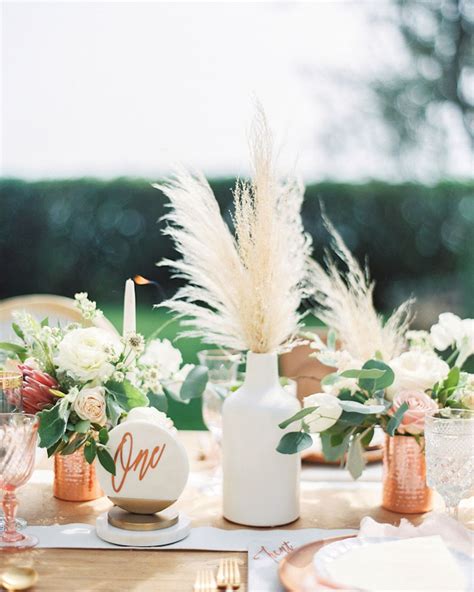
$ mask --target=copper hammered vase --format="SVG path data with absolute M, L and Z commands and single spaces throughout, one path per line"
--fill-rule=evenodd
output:
M 391 437 L 387 435 L 385 441 L 383 465 L 383 507 L 393 512 L 404 514 L 411 514 L 424 513 L 432 510 L 433 503 L 432 498 L 432 490 L 426 485 L 426 466 L 422 438 L 419 444 L 413 436 L 395 436 Z
M 99 484 L 96 473 L 95 463 L 90 465 L 84 458 L 83 449 L 81 448 L 72 454 L 64 456 L 58 454 L 54 456 L 54 478 L 53 493 L 55 497 L 62 500 L 80 502 L 89 501 L 94 500 L 104 495 Z

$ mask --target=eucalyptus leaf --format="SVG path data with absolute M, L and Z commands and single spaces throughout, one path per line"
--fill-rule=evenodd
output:
M 64 436 L 67 424 L 67 414 L 61 404 L 58 404 L 50 409 L 46 409 L 37 414 L 40 422 L 38 432 L 40 440 L 40 447 L 45 448 L 49 448 Z
M 181 387 L 179 396 L 182 401 L 187 401 L 201 397 L 206 387 L 208 379 L 208 371 L 207 367 L 201 365 L 197 365 L 187 375 Z
M 285 420 L 279 424 L 280 429 L 284 429 L 294 422 L 302 419 L 308 415 L 314 412 L 317 408 L 318 407 L 308 407 L 298 411 L 298 412 L 286 420 Z
M 114 475 L 116 474 L 116 470 L 115 463 L 112 457 L 108 451 L 104 448 L 99 447 L 97 450 L 97 454 L 99 461 L 106 471 Z
M 289 432 L 282 437 L 277 447 L 277 451 L 283 454 L 293 454 L 301 451 L 308 448 L 312 445 L 313 441 L 312 437 L 308 434 L 303 432 Z
M 338 421 L 338 422 L 342 427 L 343 431 L 347 426 L 351 426 L 355 427 L 361 425 L 369 419 L 367 415 L 362 413 L 343 411 Z
M 368 391 L 369 393 L 373 393 L 379 390 L 383 390 L 388 387 L 393 383 L 395 376 L 393 371 L 388 365 L 381 361 L 372 359 L 366 362 L 363 366 L 363 370 L 370 370 L 375 369 L 383 372 L 383 374 L 377 378 L 367 378 L 363 377 L 359 378 L 358 383 L 361 389 Z
M 150 391 L 146 394 L 149 401 L 149 406 L 154 408 L 162 412 L 166 413 L 168 409 L 168 400 L 165 394 L 157 394 Z
M 394 435 L 402 420 L 405 413 L 409 407 L 405 401 L 396 411 L 388 422 L 386 430 L 389 435 L 392 436 Z
M 357 480 L 362 474 L 365 467 L 366 463 L 364 456 L 364 451 L 359 437 L 354 437 L 351 442 L 348 450 L 346 466 L 353 479 Z
M 122 409 L 115 399 L 113 395 L 106 396 L 106 410 L 107 416 L 111 423 L 114 428 L 116 426 L 121 416 L 123 411 Z
M 99 442 L 104 445 L 108 443 L 109 439 L 109 434 L 107 428 L 103 427 L 99 432 Z
M 335 372 L 336 373 L 331 373 L 323 377 L 321 381 L 321 385 L 326 386 L 331 386 L 335 384 L 342 379 L 342 375 Z
M 110 381 L 105 385 L 107 390 L 114 395 L 115 400 L 122 409 L 129 412 L 132 408 L 148 406 L 148 399 L 145 394 L 128 380 L 124 380 L 123 382 Z
M 382 377 L 386 373 L 382 370 L 378 369 L 350 369 L 340 373 L 340 376 L 347 378 L 356 378 L 377 379 Z
M 97 453 L 97 447 L 96 443 L 94 439 L 89 439 L 84 448 L 84 455 L 86 460 L 89 464 L 93 463 Z
M 87 440 L 87 434 L 76 434 L 75 436 L 70 438 L 69 442 L 61 450 L 61 455 L 70 455 L 77 451 Z
M 338 434 L 331 434 L 326 432 L 320 433 L 323 454 L 326 460 L 330 462 L 335 462 L 343 458 L 347 451 L 350 439 L 350 432 Z
M 26 348 L 20 345 L 8 342 L 0 342 L 0 349 L 3 350 L 12 352 L 18 355 L 18 356 L 25 355 L 26 355 L 27 351 Z
M 88 432 L 92 423 L 88 420 L 81 420 L 75 424 L 73 428 L 75 432 L 76 432 L 84 434 Z
M 24 341 L 25 339 L 24 333 L 23 332 L 19 325 L 17 323 L 13 322 L 12 324 L 12 328 L 15 333 L 20 339 Z
M 339 404 L 343 410 L 349 412 L 353 412 L 367 415 L 378 414 L 382 413 L 386 410 L 384 405 L 365 405 L 357 401 L 339 400 Z

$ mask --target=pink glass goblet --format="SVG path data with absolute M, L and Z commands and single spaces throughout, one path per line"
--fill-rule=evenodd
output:
M 34 546 L 39 542 L 36 538 L 17 531 L 15 518 L 18 504 L 16 497 L 16 490 L 27 483 L 33 472 L 37 440 L 38 420 L 34 415 L 30 415 L 18 413 L 5 413 L 0 415 L 0 490 L 3 494 L 3 506 L 5 525 L 4 531 L 0 537 L 0 550 L 29 548 Z

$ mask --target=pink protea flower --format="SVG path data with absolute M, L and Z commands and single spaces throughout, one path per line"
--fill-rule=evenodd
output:
M 25 364 L 18 366 L 23 375 L 22 402 L 24 413 L 35 414 L 55 402 L 56 398 L 50 391 L 50 389 L 59 389 L 59 385 L 55 379 L 46 373 L 35 369 L 30 366 Z

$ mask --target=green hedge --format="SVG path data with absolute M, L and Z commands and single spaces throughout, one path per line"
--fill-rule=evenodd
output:
M 165 211 L 165 198 L 146 181 L 123 178 L 107 181 L 86 179 L 28 182 L 16 179 L 0 179 L 0 237 L 2 270 L 0 274 L 0 297 L 37 292 L 71 295 L 78 290 L 85 290 L 102 302 L 120 302 L 124 279 L 138 273 L 156 279 L 168 295 L 177 288 L 166 270 L 156 268 L 154 264 L 163 257 L 173 257 L 173 248 L 169 239 L 161 234 L 162 225 L 158 221 Z M 380 308 L 389 308 L 411 293 L 424 297 L 434 293 L 446 293 L 454 303 L 453 308 L 464 314 L 474 313 L 474 255 L 472 247 L 474 232 L 474 182 L 444 182 L 432 187 L 413 184 L 392 185 L 378 182 L 357 185 L 325 182 L 307 187 L 303 213 L 305 227 L 313 235 L 316 256 L 320 258 L 328 237 L 321 226 L 319 199 L 324 200 L 328 214 L 355 253 L 362 258 L 368 256 L 373 277 L 377 280 L 377 297 Z M 232 178 L 212 182 L 223 212 L 230 219 Z M 142 297 L 154 303 L 160 298 L 153 288 Z

